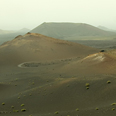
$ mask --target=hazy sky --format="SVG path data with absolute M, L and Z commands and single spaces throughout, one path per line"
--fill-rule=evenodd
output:
M 116 29 L 116 0 L 0 0 L 0 29 L 4 29 L 7 30 L 12 29 L 12 30 L 16 29 L 20 29 L 25 27 L 31 29 L 32 29 L 44 22 L 66 22 L 83 23 L 87 23 L 96 26 L 102 25 L 112 29 Z

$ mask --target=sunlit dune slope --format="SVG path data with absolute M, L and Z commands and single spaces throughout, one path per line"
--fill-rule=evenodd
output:
M 90 76 L 82 77 L 78 76 L 72 77 L 67 74 L 67 75 L 59 77 L 56 77 L 59 75 L 49 75 L 49 73 L 43 76 L 41 75 L 40 77 L 40 73 L 37 68 L 33 69 L 37 71 L 38 72 L 27 74 L 31 71 L 27 70 L 25 72 L 23 68 L 22 73 L 18 75 L 18 79 L 16 80 L 12 80 L 11 84 L 4 84 L 0 85 L 0 87 L 5 87 L 3 88 L 2 88 L 0 100 L 5 103 L 5 105 L 1 107 L 1 111 L 5 111 L 4 110 L 8 112 L 7 115 L 10 116 L 19 116 L 25 113 L 25 115 L 29 115 L 31 114 L 37 116 L 37 115 L 41 115 L 48 116 L 48 115 L 53 116 L 56 111 L 58 111 L 60 115 L 64 116 L 70 114 L 74 115 L 78 115 L 82 114 L 84 116 L 91 114 L 91 110 L 93 111 L 93 115 L 96 116 L 98 111 L 94 110 L 99 107 L 99 113 L 103 115 L 99 115 L 101 116 L 105 116 L 105 112 L 106 113 L 108 113 L 112 116 L 115 116 L 111 113 L 115 112 L 110 109 L 115 106 L 111 106 L 112 103 L 115 103 L 116 99 L 115 100 L 116 93 L 115 95 L 116 87 L 116 79 L 109 76 L 107 77 L 103 75 L 97 76 L 95 80 L 95 77 L 88 75 Z M 27 109 L 26 110 L 26 112 L 20 112 L 22 108 Z M 89 89 L 86 89 L 86 83 L 89 83 Z M 107 80 L 109 80 L 110 78 L 111 83 L 107 85 Z M 16 110 L 20 111 L 17 113 L 12 110 Z M 17 68 L 19 69 L 16 71 L 20 70 L 21 72 L 21 68 Z M 75 111 L 78 107 L 79 111 Z M 23 107 L 20 105 L 23 104 L 25 105 Z M 11 107 L 14 106 L 14 109 Z M 16 75 L 14 75 L 16 79 Z
M 100 52 L 93 54 L 89 55 L 86 57 L 78 61 L 76 60 L 70 63 L 71 64 L 66 64 L 63 68 L 67 73 L 70 69 L 70 73 L 72 70 L 72 73 L 77 73 L 77 71 L 80 73 L 86 73 L 84 74 L 88 73 L 91 74 L 106 73 L 104 74 L 111 73 L 115 73 L 116 69 L 116 56 L 111 54 L 102 52 Z
M 98 52 L 99 50 L 82 45 L 79 44 L 66 41 L 52 38 L 42 35 L 34 33 L 27 33 L 27 34 L 23 36 L 21 35 L 17 36 L 16 38 L 11 41 L 9 41 L 5 43 L 0 46 L 0 64 L 18 64 L 23 62 L 34 61 L 49 61 L 57 59 L 62 59 L 76 57 L 83 57 L 93 53 Z

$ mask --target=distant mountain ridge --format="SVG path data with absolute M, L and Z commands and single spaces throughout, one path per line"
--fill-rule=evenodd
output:
M 116 30 L 110 29 L 106 27 L 100 25 L 99 27 L 98 25 L 98 28 L 106 31 L 116 32 Z
M 0 29 L 0 34 L 4 34 L 13 33 L 16 31 L 10 30 L 4 30 Z
M 11 31 L 13 30 L 9 31 L 3 30 L 0 30 L 0 44 L 1 44 L 7 41 L 11 40 L 17 36 L 19 35 L 23 35 L 30 31 L 29 29 L 25 28 L 18 30 Z
M 91 25 L 83 23 L 42 23 L 42 24 L 38 26 L 32 30 L 30 31 L 33 33 L 39 33 L 47 36 L 56 38 L 60 39 L 64 39 L 77 38 L 78 40 L 78 37 L 92 36 L 97 37 L 107 36 L 116 35 L 116 33 L 112 32 L 105 31 Z
M 21 32 L 26 33 L 30 31 L 30 29 L 24 28 L 23 28 L 19 30 L 4 30 L 0 29 L 0 34 L 8 34 Z
M 27 28 L 23 28 L 15 32 L 23 32 L 24 33 L 25 32 L 26 33 L 30 31 L 31 30 Z

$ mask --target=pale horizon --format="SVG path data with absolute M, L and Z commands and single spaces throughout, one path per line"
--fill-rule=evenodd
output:
M 116 16 L 114 11 L 116 11 L 116 6 L 115 8 L 116 1 L 114 0 L 90 0 L 86 1 L 84 0 L 67 0 L 69 1 L 63 0 L 56 1 L 52 0 L 7 0 L 1 0 L 1 2 L 0 6 L 1 10 L 0 17 L 1 17 L 0 24 L 0 29 L 5 30 L 19 30 L 23 28 L 27 28 L 31 30 L 43 23 L 46 22 L 63 22 L 80 23 L 84 23 L 92 25 L 96 27 L 101 26 L 103 26 L 109 29 L 113 29 L 116 30 Z

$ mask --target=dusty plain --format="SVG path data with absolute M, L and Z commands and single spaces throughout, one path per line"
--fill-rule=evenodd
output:
M 116 53 L 115 49 L 104 51 L 106 52 L 100 52 L 101 49 L 89 47 L 80 44 L 48 37 L 39 34 L 31 33 L 27 33 L 26 35 L 17 37 L 11 41 L 5 43 L 0 46 L 0 116 L 115 116 L 116 114 Z

